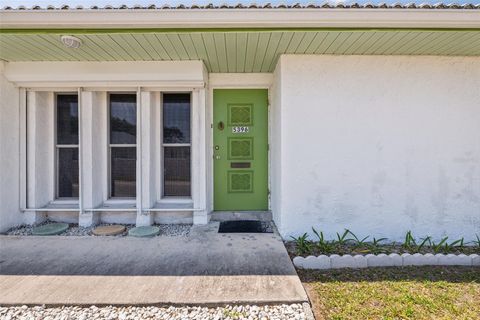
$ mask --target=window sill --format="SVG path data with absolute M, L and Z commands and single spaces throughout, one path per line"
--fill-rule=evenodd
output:
M 157 203 L 162 204 L 193 204 L 193 199 L 190 197 L 164 197 L 157 201 Z
M 66 202 L 58 201 L 53 201 L 51 202 L 45 206 L 40 208 L 28 208 L 22 209 L 23 212 L 34 211 L 43 211 L 50 212 L 57 211 L 64 212 L 71 211 L 78 212 L 79 210 L 79 206 L 78 201 L 75 203 L 64 201 Z
M 155 203 L 155 204 L 152 209 L 161 211 L 165 210 L 166 211 L 192 211 L 194 210 L 193 206 L 193 202 L 189 199 L 169 199 L 169 201 L 163 201 Z M 189 200 L 187 201 L 184 200 Z
M 136 205 L 136 199 L 134 198 L 112 198 L 105 200 L 102 205 L 103 206 L 107 207 L 110 206 L 116 206 L 120 205 L 125 206 L 131 206 L 135 207 Z
M 73 199 L 67 198 L 63 199 L 56 199 L 50 202 L 47 206 L 47 207 L 52 206 L 74 206 L 78 207 L 79 205 L 79 200 L 77 199 L 71 198 Z
M 109 209 L 117 210 L 118 209 L 127 209 L 136 210 L 136 200 L 132 199 L 109 199 L 105 201 L 104 200 L 103 204 L 96 208 L 94 209 L 100 209 L 105 211 Z

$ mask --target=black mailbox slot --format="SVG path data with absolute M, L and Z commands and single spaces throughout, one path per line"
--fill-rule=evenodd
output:
M 251 163 L 249 162 L 231 162 L 231 168 L 249 168 L 251 167 Z

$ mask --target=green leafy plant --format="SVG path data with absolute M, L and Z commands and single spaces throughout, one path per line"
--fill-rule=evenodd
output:
M 372 243 L 372 245 L 377 246 L 378 246 L 381 244 L 379 243 L 387 240 L 387 238 L 382 238 L 376 239 L 374 236 Z
M 316 240 L 310 240 L 307 232 L 297 238 L 291 237 L 295 243 L 294 247 L 298 255 L 306 255 L 315 253 L 328 254 L 335 253 L 339 254 L 356 253 L 364 254 L 369 253 L 377 254 L 382 253 L 401 252 L 420 253 L 431 252 L 436 254 L 442 252 L 446 253 L 455 252 L 461 252 L 467 254 L 471 252 L 476 252 L 478 247 L 480 250 L 480 235 L 476 234 L 476 239 L 466 243 L 463 237 L 450 243 L 448 241 L 448 237 L 444 237 L 437 242 L 432 241 L 432 237 L 427 235 L 426 237 L 416 239 L 411 231 L 406 232 L 404 242 L 396 242 L 385 244 L 386 238 L 377 238 L 373 237 L 369 240 L 370 236 L 360 238 L 349 229 L 344 229 L 343 233 L 336 232 L 336 238 L 331 240 L 327 240 L 323 232 L 318 231 L 312 226 L 312 232 Z M 399 245 L 402 249 L 399 252 Z
M 244 313 L 236 311 L 237 310 L 229 310 L 227 309 L 223 311 L 223 313 L 224 317 L 234 319 L 243 319 L 246 315 Z
M 333 244 L 325 239 L 322 231 L 318 232 L 317 231 L 316 229 L 312 227 L 312 229 L 313 233 L 317 236 L 318 240 L 318 241 L 316 244 L 317 248 L 323 253 L 329 253 L 333 251 Z
M 416 246 L 415 250 L 418 252 L 422 250 L 422 248 L 426 246 L 428 242 L 429 247 L 431 244 L 431 236 L 428 236 L 424 238 L 421 238 L 422 242 L 417 246 Z
M 462 238 L 458 239 L 459 240 L 454 241 L 448 245 L 448 249 L 449 251 L 454 249 L 455 248 L 459 249 L 463 249 L 465 245 L 463 236 Z
M 380 247 L 380 243 L 387 240 L 387 238 L 381 238 L 377 239 L 374 237 L 372 241 L 372 242 L 369 247 L 370 247 L 370 251 L 375 254 L 381 253 L 385 251 L 385 250 Z
M 436 243 L 432 241 L 431 243 L 431 247 L 434 253 L 438 253 L 444 249 L 448 249 L 448 245 L 447 243 L 448 237 L 445 237 L 441 239 L 440 242 Z M 444 246 L 445 244 L 445 248 Z
M 347 237 L 350 232 L 347 228 L 341 236 L 337 231 L 336 236 L 337 234 L 337 240 L 333 241 L 337 244 L 340 245 L 345 245 L 350 239 L 347 238 Z
M 364 237 L 366 238 L 360 239 L 351 231 L 349 229 L 348 232 L 353 238 L 354 239 L 350 239 L 354 241 L 357 246 L 361 246 L 366 244 L 365 241 L 370 237 L 368 236 Z
M 312 244 L 308 239 L 309 237 L 307 233 L 304 233 L 303 235 L 296 238 L 292 236 L 291 238 L 295 241 L 297 253 L 300 254 L 310 254 L 312 251 Z
M 416 243 L 411 231 L 408 231 L 406 234 L 404 242 L 402 245 L 404 248 L 410 250 L 416 247 Z

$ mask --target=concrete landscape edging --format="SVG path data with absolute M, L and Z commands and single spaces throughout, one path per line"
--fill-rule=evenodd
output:
M 338 255 L 334 254 L 329 256 L 325 255 L 303 257 L 297 256 L 292 259 L 295 267 L 302 269 L 325 269 L 348 268 L 386 267 L 397 266 L 476 266 L 480 266 L 480 255 L 476 254 L 464 255 L 466 254 L 430 254 L 432 253 L 422 254 L 418 253 L 412 254 L 405 253 L 400 255 L 395 253 L 390 254 L 380 254 L 376 255 L 372 254 L 362 255 Z

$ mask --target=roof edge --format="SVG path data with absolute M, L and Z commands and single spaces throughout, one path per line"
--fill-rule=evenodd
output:
M 402 8 L 411 9 L 419 8 L 424 9 L 480 9 L 480 4 L 468 3 L 447 3 L 439 2 L 432 4 L 427 2 L 421 3 L 410 2 L 406 3 L 397 2 L 391 3 L 384 2 L 376 3 L 366 2 L 368 3 L 349 2 L 325 1 L 321 3 L 311 2 L 298 2 L 289 4 L 285 3 L 273 4 L 269 2 L 261 3 L 248 3 L 240 1 L 236 3 L 230 3 L 216 4 L 210 3 L 201 5 L 195 4 L 182 4 L 172 5 L 168 4 L 158 5 L 154 4 L 142 5 L 129 5 L 125 4 L 111 5 L 107 4 L 103 5 L 93 5 L 89 6 L 77 5 L 76 6 L 65 4 L 56 6 L 54 5 L 47 5 L 43 6 L 37 5 L 27 6 L 23 5 L 13 6 L 4 6 L 2 10 L 137 10 L 141 9 L 156 10 L 172 10 L 195 9 L 263 9 L 288 8 L 291 9 L 306 8 L 310 9 L 331 8 L 345 9 L 356 8 L 385 8 L 398 9 Z
M 8 29 L 144 29 L 152 28 L 161 29 L 194 29 L 201 28 L 205 29 L 256 28 L 280 28 L 284 29 L 293 28 L 415 28 L 476 29 L 480 28 L 480 10 L 470 10 L 448 9 L 437 10 L 411 9 L 351 8 L 347 10 L 341 10 L 334 8 L 311 9 L 307 8 L 290 9 L 286 8 L 264 8 L 260 9 L 221 9 L 209 10 L 201 9 L 179 10 L 151 10 L 147 9 L 125 10 L 0 10 L 0 27 L 4 33 Z

